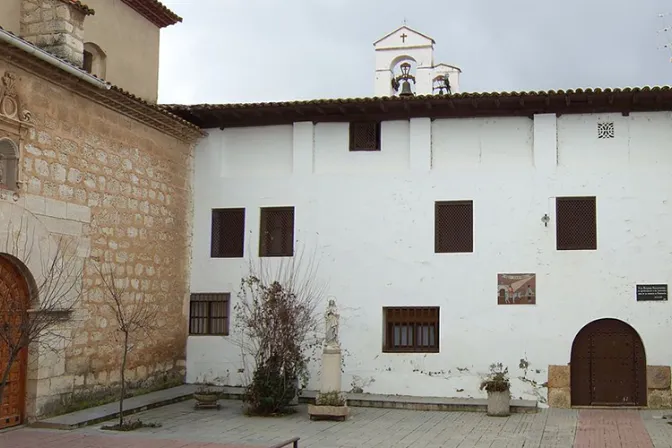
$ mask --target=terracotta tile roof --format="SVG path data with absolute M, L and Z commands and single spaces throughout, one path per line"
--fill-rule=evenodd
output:
M 79 0 L 60 0 L 63 2 L 74 6 L 81 11 L 86 15 L 94 15 L 95 11 L 86 5 L 84 4 Z
M 618 112 L 624 114 L 641 111 L 672 111 L 672 86 L 655 87 L 575 89 L 553 91 L 492 92 L 480 93 L 468 92 L 449 95 L 423 95 L 411 97 L 377 97 L 277 102 L 230 104 L 162 105 L 163 108 L 203 128 L 288 124 L 302 121 L 327 122 L 365 120 L 384 120 L 407 119 L 417 117 L 442 118 L 456 118 L 506 116 L 530 116 L 546 113 L 565 114 Z
M 86 72 L 80 68 L 61 58 L 51 55 L 55 59 L 93 77 L 100 80 L 108 86 L 109 90 L 102 89 L 81 81 L 74 76 L 53 65 L 41 60 L 37 57 L 21 49 L 0 41 L 0 55 L 9 57 L 14 64 L 28 66 L 32 68 L 54 73 L 54 77 L 67 84 L 84 96 L 134 118 L 138 121 L 177 138 L 192 140 L 204 135 L 203 131 L 195 125 L 160 106 L 146 101 L 139 97 Z M 0 31 L 10 34 L 24 43 L 34 48 L 39 48 L 31 43 L 7 31 L 0 27 Z
M 157 0 L 121 0 L 160 28 L 175 24 L 178 22 L 182 22 L 183 19 L 173 12 L 159 1 Z

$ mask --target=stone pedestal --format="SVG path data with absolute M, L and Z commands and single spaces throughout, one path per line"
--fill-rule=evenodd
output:
M 322 356 L 321 381 L 320 393 L 325 393 L 337 391 L 341 392 L 341 349 L 337 346 L 328 346 L 325 347 Z

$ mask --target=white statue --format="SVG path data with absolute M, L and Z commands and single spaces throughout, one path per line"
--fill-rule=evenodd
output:
M 336 304 L 334 299 L 329 299 L 327 310 L 325 314 L 325 325 L 326 335 L 325 340 L 327 345 L 338 345 L 338 336 L 339 318 L 340 316 L 337 309 Z

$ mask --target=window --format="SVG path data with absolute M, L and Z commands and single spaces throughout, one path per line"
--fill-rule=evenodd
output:
M 350 139 L 350 151 L 381 151 L 381 126 L 380 122 L 352 122 L 349 127 Z
M 424 352 L 439 353 L 439 307 L 383 307 L 384 319 L 384 340 L 383 351 L 392 353 L 399 352 Z
M 85 50 L 84 52 L 83 63 L 83 68 L 86 72 L 90 73 L 92 72 L 93 60 L 93 54 L 90 52 Z
M 238 258 L 243 257 L 244 253 L 245 208 L 229 208 L 227 209 L 212 209 L 212 215 L 211 238 L 211 258 Z
M 190 299 L 189 333 L 192 335 L 229 335 L 229 317 L 230 293 L 192 293 Z
M 450 253 L 473 252 L 473 201 L 446 201 L 435 203 L 435 253 Z
M 260 236 L 260 257 L 293 256 L 294 224 L 294 207 L 268 207 L 261 209 Z
M 556 200 L 556 236 L 557 250 L 597 250 L 596 205 L 596 197 L 558 197 Z
M 86 42 L 84 45 L 84 52 L 83 69 L 89 73 L 103 79 L 106 77 L 106 54 L 99 46 L 91 42 Z
M 18 149 L 16 145 L 12 140 L 5 138 L 0 138 L 0 188 L 3 189 L 15 190 L 18 188 L 17 183 L 18 177 Z

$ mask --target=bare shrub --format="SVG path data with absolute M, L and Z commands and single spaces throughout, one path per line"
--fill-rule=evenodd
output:
M 317 280 L 317 264 L 314 257 L 304 257 L 302 250 L 295 257 L 270 260 L 259 259 L 257 264 L 250 262 L 249 273 L 242 278 L 235 310 L 235 329 L 238 335 L 237 341 L 243 351 L 243 358 L 252 358 L 253 373 L 247 384 L 244 400 L 249 406 L 249 412 L 258 415 L 270 415 L 288 412 L 290 403 L 298 392 L 299 382 L 307 383 L 309 375 L 308 364 L 322 343 L 322 337 L 319 333 L 320 320 L 317 310 L 324 297 L 325 286 Z

